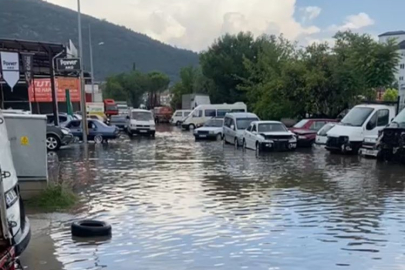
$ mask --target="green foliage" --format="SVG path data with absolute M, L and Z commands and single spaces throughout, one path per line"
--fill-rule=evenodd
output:
M 41 192 L 41 194 L 29 201 L 29 206 L 36 207 L 49 211 L 53 211 L 62 210 L 68 209 L 72 207 L 76 204 L 78 199 L 76 194 L 72 190 L 69 186 L 62 184 L 50 184 L 45 190 Z
M 170 80 L 168 76 L 162 73 L 158 72 L 144 73 L 137 71 L 133 71 L 112 76 L 108 77 L 106 83 L 105 87 L 103 89 L 103 98 L 111 98 L 115 100 L 122 101 L 126 101 L 134 107 L 138 107 L 142 102 L 142 98 L 145 93 L 149 93 L 152 95 L 164 91 L 169 86 Z
M 198 54 L 188 50 L 178 49 L 153 39 L 143 34 L 137 33 L 125 27 L 116 25 L 105 20 L 100 20 L 82 13 L 82 18 L 84 66 L 87 71 L 90 67 L 88 27 L 91 24 L 93 47 L 94 69 L 96 80 L 104 80 L 108 75 L 131 71 L 134 63 L 140 72 L 149 72 L 158 70 L 168 75 L 171 80 L 178 81 L 180 68 L 190 65 L 198 66 Z M 30 0 L 0 0 L 0 38 L 29 40 L 65 44 L 71 39 L 78 48 L 77 20 L 77 12 L 66 8 L 48 3 L 50 1 Z M 96 45 L 100 42 L 105 42 L 100 46 Z
M 386 89 L 386 90 L 383 96 L 383 101 L 397 101 L 398 99 L 398 90 L 394 89 Z
M 197 93 L 202 94 L 215 95 L 216 89 L 214 82 L 203 75 L 201 69 L 190 66 L 189 67 L 183 68 L 180 72 L 180 81 L 175 84 L 171 89 L 173 95 L 172 104 L 171 104 L 174 109 L 180 109 L 182 104 L 182 96 L 186 94 Z

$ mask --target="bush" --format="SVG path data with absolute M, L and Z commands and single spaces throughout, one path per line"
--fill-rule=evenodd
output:
M 51 184 L 36 197 L 29 201 L 29 205 L 51 211 L 59 210 L 68 209 L 72 207 L 76 204 L 77 200 L 77 195 L 73 192 L 71 188 L 66 185 L 60 184 Z

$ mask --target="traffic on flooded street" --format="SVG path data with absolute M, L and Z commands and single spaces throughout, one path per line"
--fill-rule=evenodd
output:
M 334 155 L 320 147 L 298 149 L 294 152 L 272 152 L 256 155 L 256 151 L 247 151 L 219 141 L 195 141 L 193 134 L 168 125 L 157 126 L 156 137 L 141 137 L 127 138 L 107 144 L 89 144 L 87 151 L 83 145 L 74 145 L 56 154 L 50 175 L 62 179 L 75 179 L 74 187 L 80 198 L 79 207 L 68 214 L 32 214 L 33 241 L 21 261 L 26 265 L 35 265 L 34 260 L 40 260 L 41 269 L 129 269 L 188 269 L 334 269 L 342 267 L 346 269 L 400 269 L 403 264 L 404 243 L 403 212 L 405 204 L 403 168 L 399 165 L 384 163 L 349 155 Z M 108 222 L 113 227 L 113 238 L 87 241 L 71 238 L 70 222 L 83 218 L 98 219 Z M 35 246 L 46 241 L 41 250 L 41 255 L 35 254 Z M 43 224 L 35 229 L 37 223 Z

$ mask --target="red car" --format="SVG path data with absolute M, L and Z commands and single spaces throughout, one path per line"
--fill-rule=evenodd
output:
M 298 137 L 298 146 L 305 147 L 305 146 L 309 147 L 312 146 L 315 141 L 317 133 L 325 124 L 333 122 L 338 122 L 338 120 L 332 119 L 303 119 L 292 127 L 290 130 L 295 133 Z

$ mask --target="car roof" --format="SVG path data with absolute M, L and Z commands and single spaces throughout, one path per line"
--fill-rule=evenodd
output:
M 259 124 L 282 124 L 282 122 L 278 121 L 256 121 L 252 123 Z
M 151 111 L 142 109 L 132 109 L 131 112 L 146 112 L 153 113 Z
M 240 112 L 237 112 L 233 113 L 227 113 L 226 116 L 234 116 L 236 118 L 258 118 L 258 116 L 257 115 L 253 113 Z

